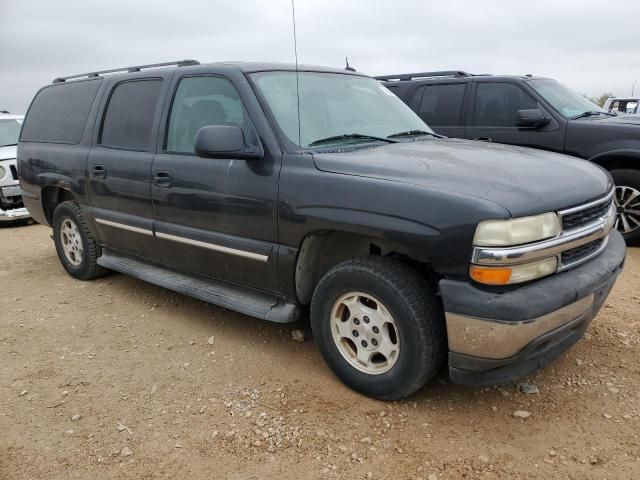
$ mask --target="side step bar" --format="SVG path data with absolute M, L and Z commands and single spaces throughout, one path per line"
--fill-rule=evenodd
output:
M 142 261 L 111 251 L 103 250 L 102 256 L 97 260 L 98 264 L 106 268 L 117 271 L 159 286 L 191 296 L 201 300 L 251 316 L 279 323 L 290 323 L 299 319 L 301 309 L 299 305 L 287 302 L 273 295 L 220 281 L 193 276 L 148 264 Z

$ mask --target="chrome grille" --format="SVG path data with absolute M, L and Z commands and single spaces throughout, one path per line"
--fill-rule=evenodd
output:
M 562 225 L 564 230 L 569 230 L 583 226 L 597 219 L 605 216 L 611 205 L 611 200 L 606 201 L 582 210 L 567 214 L 562 216 Z
M 565 265 L 570 265 L 583 259 L 586 258 L 600 249 L 604 242 L 604 237 L 581 246 L 562 252 L 561 256 L 562 264 Z

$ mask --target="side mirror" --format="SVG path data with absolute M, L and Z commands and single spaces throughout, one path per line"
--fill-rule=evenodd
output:
M 522 110 L 517 110 L 517 126 L 523 128 L 533 128 L 535 129 L 543 127 L 550 123 L 551 119 L 545 116 L 543 112 L 539 109 L 526 109 Z
M 223 159 L 238 159 L 253 160 L 262 158 L 263 152 L 261 148 L 253 145 L 248 145 L 245 140 L 243 131 L 240 127 L 231 125 L 212 125 L 200 128 L 196 135 L 194 148 L 196 155 L 201 157 Z

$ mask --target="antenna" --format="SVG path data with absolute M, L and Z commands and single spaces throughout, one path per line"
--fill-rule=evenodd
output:
M 298 123 L 298 132 L 299 144 L 302 148 L 301 135 L 300 108 L 299 76 L 298 63 L 297 41 L 296 28 L 295 11 L 295 7 L 294 0 L 291 0 L 293 29 L 294 47 L 295 62 L 296 84 L 297 107 Z
M 345 56 L 345 60 L 346 64 L 345 69 L 346 71 L 350 71 L 355 72 L 356 70 L 356 69 L 350 66 L 348 61 L 348 57 Z

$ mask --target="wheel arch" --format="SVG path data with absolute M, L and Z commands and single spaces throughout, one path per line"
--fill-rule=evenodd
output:
M 640 170 L 640 151 L 626 149 L 622 150 L 615 150 L 602 153 L 588 159 L 609 171 L 620 169 L 625 169 Z
M 324 274 L 337 264 L 352 258 L 372 255 L 396 257 L 414 265 L 422 271 L 431 273 L 430 262 L 426 251 L 408 243 L 369 234 L 338 230 L 317 230 L 307 234 L 302 241 L 296 258 L 294 279 L 296 296 L 299 302 L 304 305 L 309 304 L 316 286 Z
M 69 189 L 59 186 L 47 186 L 42 189 L 41 196 L 43 212 L 49 225 L 52 225 L 53 214 L 57 206 L 65 201 L 76 200 L 76 198 Z

